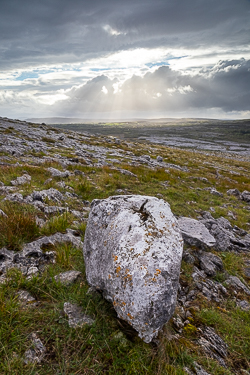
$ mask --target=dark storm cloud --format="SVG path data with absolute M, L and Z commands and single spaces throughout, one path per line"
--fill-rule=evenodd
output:
M 222 61 L 211 68 L 194 75 L 183 74 L 177 71 L 173 71 L 170 67 L 166 66 L 161 67 L 152 73 L 147 73 L 142 77 L 134 76 L 124 82 L 120 87 L 119 92 L 115 93 L 116 89 L 114 85 L 118 82 L 102 75 L 77 88 L 73 88 L 68 94 L 70 98 L 55 105 L 55 109 L 58 114 L 64 115 L 83 114 L 86 112 L 102 112 L 115 110 L 120 111 L 129 111 L 162 112 L 171 110 L 182 111 L 195 109 L 199 110 L 216 108 L 225 112 L 232 111 L 245 111 L 249 110 L 250 87 L 250 60 L 242 60 Z
M 228 48 L 238 47 L 238 49 L 246 47 L 250 41 L 250 0 L 209 0 L 194 0 L 190 2 L 183 0 L 125 0 L 70 0 L 21 0 L 2 0 L 0 10 L 0 69 L 18 68 L 46 64 L 70 63 L 84 60 L 90 57 L 96 57 L 117 51 L 131 48 L 142 47 L 154 48 L 159 46 L 172 47 L 199 48 L 219 45 Z M 106 24 L 121 34 L 113 35 L 103 28 Z

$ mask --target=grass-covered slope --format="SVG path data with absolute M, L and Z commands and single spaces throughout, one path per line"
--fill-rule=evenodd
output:
M 186 374 L 186 367 L 195 374 L 196 361 L 210 374 L 250 374 L 250 311 L 241 310 L 236 301 L 243 300 L 250 302 L 250 295 L 227 286 L 227 293 L 220 301 L 210 300 L 199 292 L 187 307 L 177 306 L 174 318 L 184 315 L 182 330 L 172 320 L 165 326 L 156 344 L 144 344 L 127 325 L 118 319 L 112 306 L 97 293 L 89 289 L 84 274 L 84 264 L 81 247 L 66 241 L 43 247 L 43 251 L 55 251 L 55 263 L 47 263 L 30 277 L 18 267 L 6 269 L 2 267 L 4 259 L 0 256 L 0 374 L 179 374 Z M 73 132 L 14 120 L 0 119 L 0 223 L 0 247 L 20 254 L 26 244 L 56 233 L 64 233 L 70 228 L 74 231 L 74 235 L 83 240 L 90 203 L 93 199 L 122 194 L 144 194 L 158 197 L 168 201 L 175 216 L 200 217 L 203 211 L 209 211 L 215 219 L 224 216 L 233 225 L 250 232 L 250 207 L 248 203 L 232 195 L 227 195 L 227 190 L 236 188 L 241 192 L 250 189 L 250 163 L 248 159 L 175 149 L 140 142 L 130 143 L 105 136 Z M 250 260 L 250 253 L 215 252 L 223 261 L 224 271 L 216 274 L 211 280 L 222 284 L 229 275 L 236 276 L 249 287 L 250 281 L 245 272 Z M 206 353 L 198 341 L 205 326 L 212 327 L 228 346 L 225 367 Z M 75 328 L 69 327 L 63 308 L 65 302 L 75 303 L 96 322 L 92 325 Z M 31 347 L 30 335 L 35 332 L 47 350 L 41 363 L 24 363 L 25 352 Z M 183 260 L 180 281 L 183 288 L 192 291 L 194 265 Z M 55 281 L 54 276 L 69 270 L 79 270 L 83 276 L 75 283 L 67 286 Z M 34 192 L 55 189 L 62 194 L 45 197 L 42 202 L 33 200 Z M 21 290 L 28 291 L 35 299 L 32 303 L 24 304 L 17 295 Z M 208 188 L 214 188 L 221 194 L 214 195 Z M 20 183 L 17 177 L 31 176 Z M 62 172 L 55 174 L 52 168 Z

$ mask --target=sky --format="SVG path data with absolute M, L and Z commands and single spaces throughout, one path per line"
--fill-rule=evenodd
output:
M 117 119 L 175 117 L 197 117 L 230 119 L 237 118 L 250 118 L 250 0 L 66 0 L 0 0 L 0 116 L 19 119 L 45 117 L 75 117 L 87 119 Z

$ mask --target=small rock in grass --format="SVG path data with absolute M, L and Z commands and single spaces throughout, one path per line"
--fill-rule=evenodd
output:
M 49 167 L 51 168 L 47 168 L 47 170 L 51 173 L 52 177 L 55 177 L 66 178 L 70 176 L 70 172 L 68 171 L 61 172 L 61 171 L 55 168 Z
M 72 304 L 68 302 L 65 302 L 64 305 L 64 312 L 68 317 L 68 323 L 70 327 L 74 328 L 81 327 L 85 325 L 92 325 L 94 322 L 94 320 L 90 317 L 84 314 L 81 307 L 75 304 Z
M 227 195 L 230 195 L 228 196 L 232 195 L 239 198 L 241 194 L 239 190 L 236 188 L 234 189 L 230 189 L 227 191 Z
M 30 363 L 34 364 L 39 363 L 41 363 L 45 356 L 46 349 L 45 347 L 39 338 L 38 338 L 36 333 L 32 333 L 31 336 L 32 347 L 25 352 L 24 357 L 24 361 L 26 364 Z
M 163 158 L 161 156 L 157 156 L 156 160 L 158 161 L 156 162 L 161 162 L 159 163 L 163 162 Z
M 241 308 L 241 309 L 245 311 L 249 311 L 250 309 L 250 305 L 248 301 L 244 300 L 238 300 L 237 302 L 237 306 Z
M 238 277 L 234 276 L 230 276 L 225 282 L 226 284 L 231 286 L 237 290 L 235 291 L 241 292 L 239 291 L 244 292 L 248 295 L 250 295 L 250 290 L 246 285 L 242 283 Z
M 31 181 L 31 176 L 27 174 L 22 175 L 24 176 L 18 177 L 17 176 L 16 180 L 12 180 L 11 183 L 11 185 L 15 186 L 20 185 L 27 183 Z
M 58 282 L 59 282 L 64 285 L 69 285 L 75 282 L 80 278 L 82 274 L 80 271 L 76 271 L 72 270 L 73 271 L 67 271 L 59 274 L 55 276 L 54 275 L 54 279 Z
M 241 197 L 242 200 L 248 203 L 250 203 L 250 192 L 246 190 L 242 192 Z
M 22 305 L 27 306 L 25 305 L 30 305 L 35 304 L 36 300 L 29 292 L 24 290 L 20 290 L 19 292 L 18 290 L 17 296 L 18 294 L 18 299 L 21 304 Z

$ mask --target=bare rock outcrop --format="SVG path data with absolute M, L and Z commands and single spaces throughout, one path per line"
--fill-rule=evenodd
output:
M 173 215 L 168 204 L 162 200 L 147 196 L 129 195 L 125 196 L 116 196 L 101 200 L 94 200 L 88 221 L 83 248 L 86 267 L 86 275 L 88 283 L 93 287 L 103 292 L 104 297 L 112 303 L 119 317 L 126 321 L 138 332 L 140 337 L 146 342 L 152 341 L 162 327 L 171 317 L 174 311 L 175 307 L 183 245 L 183 241 L 176 220 Z

